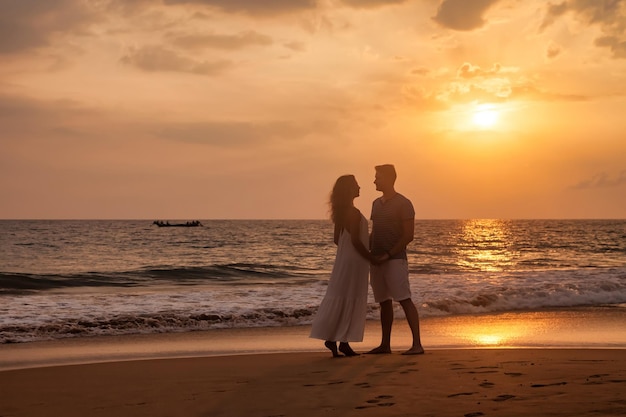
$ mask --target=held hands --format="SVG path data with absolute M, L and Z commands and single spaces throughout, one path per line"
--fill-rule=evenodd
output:
M 390 260 L 391 259 L 391 255 L 387 252 L 385 254 L 376 256 L 371 256 L 370 262 L 374 265 L 379 265 Z

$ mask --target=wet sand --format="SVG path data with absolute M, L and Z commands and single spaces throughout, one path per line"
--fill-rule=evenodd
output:
M 115 361 L 268 353 L 320 352 L 325 350 L 322 341 L 308 338 L 310 328 L 306 326 L 293 327 L 226 329 L 184 333 L 72 338 L 51 341 L 0 345 L 0 371 L 21 368 Z M 626 348 L 626 308 L 612 307 L 560 311 L 524 312 L 482 315 L 471 315 L 421 319 L 422 342 L 426 349 L 489 348 Z M 411 346 L 410 332 L 405 320 L 398 318 L 393 325 L 392 348 L 399 353 Z M 376 321 L 367 321 L 364 342 L 351 344 L 358 351 L 366 351 L 376 346 L 380 337 L 380 324 Z

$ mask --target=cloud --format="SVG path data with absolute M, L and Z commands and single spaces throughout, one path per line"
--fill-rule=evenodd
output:
M 286 42 L 282 45 L 286 48 L 291 50 L 295 52 L 301 52 L 306 51 L 307 47 L 306 43 L 295 41 L 291 41 L 293 42 Z
M 554 59 L 559 56 L 562 52 L 562 47 L 554 42 L 550 42 L 546 48 L 546 58 L 550 59 L 550 60 Z
M 174 45 L 190 49 L 214 48 L 219 49 L 233 50 L 240 49 L 252 46 L 262 46 L 271 45 L 273 42 L 272 38 L 254 31 L 246 31 L 233 35 L 204 34 L 188 35 L 181 35 L 171 34 L 167 36 Z
M 626 170 L 622 170 L 621 172 L 614 177 L 611 176 L 605 172 L 602 172 L 593 176 L 592 178 L 584 180 L 578 183 L 571 187 L 571 188 L 580 190 L 613 187 L 618 187 L 626 185 Z
M 614 36 L 604 36 L 596 39 L 595 44 L 597 46 L 610 48 L 614 58 L 619 58 L 626 59 L 626 40 L 621 40 Z
M 502 102 L 514 99 L 549 101 L 577 102 L 589 100 L 587 96 L 546 91 L 536 85 L 536 81 L 526 75 L 517 67 L 504 66 L 499 63 L 494 63 L 490 69 L 484 70 L 479 66 L 466 62 L 459 67 L 456 72 L 447 71 L 431 77 L 430 85 L 438 86 L 430 92 L 413 85 L 405 86 L 402 91 L 403 98 L 411 105 L 426 111 L 440 111 L 448 109 L 457 104 L 477 102 Z M 422 69 L 416 74 L 429 74 Z
M 517 72 L 517 68 L 503 68 L 501 64 L 495 62 L 490 70 L 483 70 L 479 67 L 466 62 L 457 70 L 457 76 L 460 78 L 466 78 L 466 79 L 478 77 L 487 77 L 506 73 Z
M 220 60 L 211 62 L 194 60 L 181 55 L 174 51 L 155 45 L 149 45 L 143 47 L 131 50 L 129 53 L 121 58 L 121 62 L 134 66 L 144 71 L 151 72 L 178 72 L 202 75 L 218 75 L 228 68 L 232 66 L 232 62 L 225 60 Z
M 405 3 L 408 0 L 340 0 L 340 2 L 348 6 L 356 8 L 374 8 Z
M 27 129 L 37 126 L 49 124 L 58 125 L 61 120 L 65 120 L 84 117 L 91 111 L 81 104 L 75 101 L 69 100 L 53 100 L 49 101 L 37 100 L 30 97 L 0 93 L 0 121 L 4 130 L 9 126 Z
M 551 4 L 547 6 L 547 11 L 543 21 L 539 29 L 542 30 L 554 23 L 559 17 L 565 14 L 568 10 L 568 6 L 566 2 L 558 4 Z
M 75 0 L 40 1 L 36 0 L 3 0 L 0 15 L 0 54 L 18 53 L 24 51 L 49 45 L 53 36 L 58 33 L 84 30 L 87 25 L 97 20 L 96 14 L 83 3 Z
M 443 0 L 437 11 L 437 15 L 432 18 L 442 26 L 451 29 L 459 31 L 469 31 L 480 28 L 485 25 L 484 15 L 490 7 L 501 0 L 475 0 L 471 1 L 465 0 Z
M 515 67 L 504 67 L 499 63 L 494 63 L 490 69 L 484 70 L 479 66 L 466 62 L 460 66 L 456 73 L 461 82 L 455 82 L 451 83 L 451 95 L 456 97 L 457 100 L 466 95 L 473 97 L 472 100 L 480 99 L 480 101 L 487 100 L 501 100 L 510 97 L 514 90 L 515 84 L 520 81 L 511 78 L 520 70 Z
M 402 90 L 402 95 L 406 103 L 413 107 L 423 111 L 433 111 L 433 112 L 446 110 L 450 108 L 450 104 L 445 100 L 443 100 L 435 94 L 429 93 L 418 87 L 414 86 L 405 86 Z
M 430 72 L 430 70 L 428 68 L 424 67 L 419 67 L 415 68 L 410 71 L 411 75 L 424 76 L 428 75 Z
M 595 46 L 610 48 L 614 58 L 626 58 L 626 38 L 624 35 L 626 32 L 626 2 L 623 0 L 606 0 L 602 1 L 594 0 L 569 0 L 557 5 L 548 5 L 544 19 L 540 27 L 541 32 L 551 25 L 558 19 L 567 14 L 570 13 L 585 24 L 590 25 L 599 25 L 604 35 L 595 40 Z
M 583 16 L 591 23 L 613 23 L 620 15 L 620 9 L 623 4 L 623 0 L 604 0 L 600 1 L 596 0 L 571 0 L 567 2 L 569 9 Z
M 269 16 L 315 9 L 317 5 L 317 0 L 164 0 L 165 5 L 192 4 L 217 8 L 225 12 L 236 13 L 243 13 L 260 16 Z
M 240 122 L 223 122 L 217 121 L 205 123 L 182 123 L 165 126 L 157 132 L 158 136 L 171 140 L 204 144 L 226 148 L 267 144 L 276 140 L 298 139 L 314 131 L 320 126 L 322 130 L 332 129 L 332 123 L 314 122 L 299 124 L 289 121 L 250 122 L 246 121 Z

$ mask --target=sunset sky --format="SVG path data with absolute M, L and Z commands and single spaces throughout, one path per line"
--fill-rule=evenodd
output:
M 369 217 L 372 199 L 378 196 L 373 184 L 375 164 L 394 163 L 398 171 L 397 190 L 413 200 L 418 218 L 626 218 L 626 0 L 29 0 L 1 0 L 0 15 L 0 218 L 93 219 L 326 219 L 328 194 L 337 176 L 354 173 L 363 189 L 355 204 Z

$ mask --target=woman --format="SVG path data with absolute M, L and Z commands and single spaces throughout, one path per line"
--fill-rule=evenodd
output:
M 359 355 L 351 349 L 349 342 L 363 341 L 367 302 L 369 265 L 371 256 L 366 246 L 368 242 L 368 221 L 353 204 L 354 198 L 358 197 L 360 188 L 353 175 L 345 175 L 338 178 L 333 188 L 330 199 L 331 211 L 331 218 L 334 224 L 334 240 L 338 247 L 335 261 L 325 296 L 313 321 L 310 337 L 325 340 L 325 345 L 335 357 L 341 356 L 338 351 L 347 356 Z M 341 342 L 337 348 L 337 341 Z

